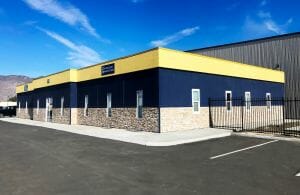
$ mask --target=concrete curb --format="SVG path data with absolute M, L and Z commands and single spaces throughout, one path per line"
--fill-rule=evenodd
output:
M 172 146 L 186 144 L 198 142 L 205 141 L 213 139 L 221 138 L 230 136 L 233 134 L 230 132 L 226 133 L 224 133 L 213 136 L 208 136 L 200 138 L 187 139 L 183 141 L 177 141 L 161 142 L 147 142 L 145 146 Z
M 245 137 L 249 137 L 265 139 L 277 140 L 286 141 L 299 142 L 300 144 L 300 138 L 290 137 L 286 137 L 278 136 L 270 134 L 266 134 L 262 135 L 263 134 L 252 133 L 248 132 L 242 133 L 233 132 L 232 135 Z
M 41 127 L 51 129 L 88 136 L 99 138 L 112 140 L 153 147 L 156 146 L 161 147 L 168 146 L 172 146 L 191 143 L 231 136 L 232 131 L 219 129 L 212 129 L 208 128 L 202 129 L 173 132 L 163 133 L 139 132 L 134 132 L 122 129 L 105 129 L 98 127 L 78 125 L 68 125 L 62 124 L 41 122 L 15 118 L 2 118 L 1 121 L 18 124 Z

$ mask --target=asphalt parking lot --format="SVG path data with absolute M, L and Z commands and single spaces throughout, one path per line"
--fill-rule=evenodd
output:
M 43 128 L 0 122 L 0 194 L 28 194 L 32 195 L 37 194 L 123 194 L 175 194 L 257 194 L 300 194 L 300 178 L 294 175 L 300 171 L 300 143 L 259 139 L 234 136 L 197 143 L 167 147 L 149 147 L 96 138 Z M 250 149 L 244 149 L 252 146 L 256 146 Z

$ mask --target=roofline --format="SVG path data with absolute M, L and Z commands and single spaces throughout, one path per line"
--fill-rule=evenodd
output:
M 254 66 L 249 64 L 245 64 L 229 60 L 212 57 L 165 48 L 158 47 L 123 57 L 97 64 L 79 69 L 68 69 L 48 75 L 32 81 L 33 85 L 29 87 L 28 91 L 32 91 L 38 88 L 42 88 L 56 85 L 64 83 L 74 82 L 78 83 L 84 81 L 113 76 L 155 68 L 169 68 L 177 70 L 198 72 L 243 78 L 250 79 L 284 83 L 284 72 L 263 67 Z M 112 62 L 116 63 L 115 71 L 110 75 L 105 76 L 96 69 L 92 67 L 99 67 Z M 146 53 L 152 51 L 156 51 L 159 53 L 150 53 L 150 56 L 141 56 L 143 58 L 133 58 L 133 60 L 127 61 L 117 61 L 120 60 Z M 25 92 L 25 89 L 20 88 L 27 85 L 23 84 L 16 87 L 17 94 Z M 53 75 L 57 75 L 59 78 L 55 77 L 50 85 L 45 79 L 41 80 L 43 78 L 48 78 Z M 247 71 L 253 72 L 254 76 L 246 74 L 238 67 L 242 65 Z M 217 67 L 221 64 L 228 65 L 229 71 Z M 59 73 L 67 72 L 68 70 L 70 75 L 62 74 L 64 75 L 58 75 Z M 215 68 L 208 65 L 211 63 L 217 64 Z M 144 57 L 150 62 L 142 63 Z M 177 62 L 170 59 L 172 58 L 178 58 Z M 260 73 L 264 70 L 271 72 Z M 90 68 L 92 69 L 84 71 L 80 71 Z M 71 70 L 77 70 L 72 73 Z M 265 77 L 267 73 L 269 76 Z
M 267 37 L 260 38 L 256 39 L 248 40 L 237 42 L 228 43 L 219 45 L 212 46 L 200 48 L 198 48 L 184 51 L 187 52 L 198 51 L 211 49 L 215 48 L 226 47 L 236 45 L 250 43 L 261 41 L 263 41 L 275 39 L 286 37 L 295 36 L 299 35 L 300 37 L 300 31 L 298 32 L 288 33 L 286 34 L 278 35 Z
M 77 68 L 71 68 L 63 70 L 58 72 L 52 73 L 48 75 L 40 76 L 36 78 L 32 79 L 32 81 L 30 82 L 25 83 L 17 85 L 16 87 L 19 87 L 28 84 L 32 83 L 35 79 L 36 80 L 44 78 L 61 73 L 68 71 L 75 70 L 81 70 L 96 66 L 110 63 L 115 61 L 118 60 L 124 59 L 138 55 L 152 51 L 160 49 L 162 47 L 156 47 L 146 50 L 131 54 L 120 57 L 105 61 L 95 64 L 90 65 L 76 69 Z
M 65 69 L 61 71 L 49 74 L 49 75 L 40 76 L 32 79 L 32 81 L 30 82 L 25 83 L 17 85 L 15 86 L 17 87 L 32 83 L 35 79 L 36 80 L 44 78 L 57 74 L 65 72 L 72 70 L 77 70 L 73 68 L 68 68 L 70 69 Z
M 102 65 L 114 62 L 115 61 L 124 59 L 139 55 L 145 53 L 152 51 L 157 50 L 163 47 L 156 47 L 154 48 L 153 48 L 146 50 L 131 54 L 120 57 L 105 61 L 95 64 L 86 66 L 84 67 L 79 68 L 76 70 L 81 70 L 96 66 L 101 65 Z

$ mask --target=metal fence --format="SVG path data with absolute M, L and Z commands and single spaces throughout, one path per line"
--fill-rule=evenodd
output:
M 233 98 L 228 100 L 220 99 L 211 99 L 210 97 L 209 102 L 210 126 L 214 128 L 218 128 L 229 129 L 236 131 L 242 131 L 262 133 L 267 133 L 284 135 L 289 136 L 300 136 L 300 116 L 298 110 L 300 110 L 300 99 L 292 99 L 275 98 L 269 99 L 264 98 L 262 99 L 251 99 L 246 100 L 243 98 Z M 287 109 L 290 114 L 290 110 L 293 110 L 295 114 L 291 115 L 292 114 L 286 115 Z

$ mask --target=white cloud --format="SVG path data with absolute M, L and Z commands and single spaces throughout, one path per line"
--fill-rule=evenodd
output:
M 277 34 L 282 34 L 286 33 L 286 31 L 272 20 L 266 20 L 268 21 L 264 21 L 264 24 L 265 26 L 268 30 Z
M 260 4 L 260 6 L 265 6 L 267 4 L 267 0 L 262 0 Z
M 288 25 L 292 23 L 293 23 L 293 18 L 289 18 L 287 22 L 286 21 L 286 25 Z
M 244 28 L 245 32 L 250 35 L 251 34 L 258 36 L 265 36 L 273 34 L 278 34 L 276 35 L 284 34 L 287 32 L 289 25 L 293 22 L 293 18 L 288 19 L 284 24 L 278 24 L 273 18 L 271 13 L 260 10 L 257 14 L 257 18 L 248 16 L 245 21 Z
M 33 26 L 37 24 L 39 22 L 37 21 L 32 20 L 28 20 L 24 22 L 23 25 L 28 26 Z
M 264 18 L 271 18 L 272 17 L 270 12 L 267 12 L 260 10 L 257 15 L 259 16 L 257 17 Z
M 172 35 L 170 35 L 160 40 L 157 40 L 151 41 L 151 45 L 155 47 L 164 46 L 168 45 L 169 44 L 180 40 L 195 33 L 199 30 L 199 27 L 197 25 L 196 27 L 188 28 L 182 30 Z
M 269 34 L 270 32 L 268 31 L 263 23 L 264 22 L 257 21 L 252 18 L 253 17 L 248 16 L 245 21 L 243 28 L 246 34 L 250 36 L 264 36 Z
M 70 49 L 68 53 L 68 57 L 66 58 L 70 63 L 71 66 L 76 67 L 81 67 L 86 66 L 104 61 L 96 51 L 84 45 L 78 45 L 74 43 L 66 38 L 54 32 L 41 28 L 37 27 L 39 30 L 45 33 L 50 37 L 62 44 Z
M 25 3 L 33 9 L 39 11 L 57 19 L 72 26 L 76 26 L 77 25 L 79 26 L 87 32 L 92 35 L 98 38 L 100 38 L 100 36 L 96 31 L 94 27 L 90 24 L 88 17 L 77 8 L 74 6 L 70 4 L 64 4 L 64 5 L 56 0 L 23 0 Z

